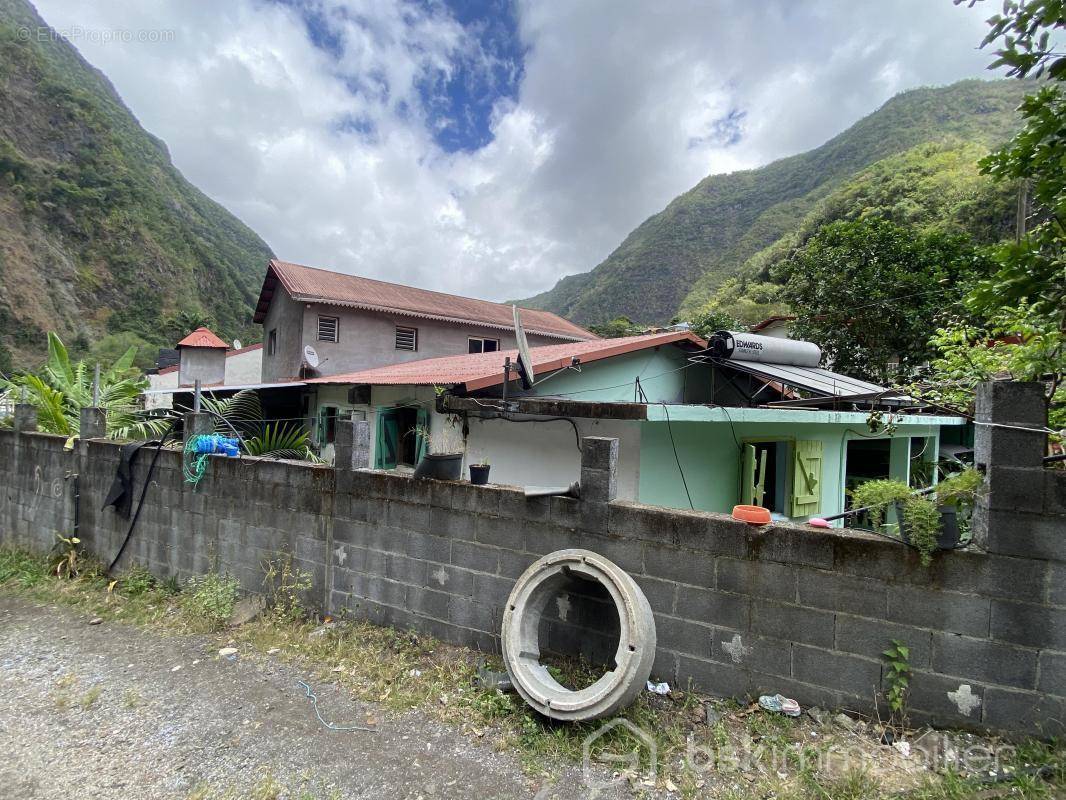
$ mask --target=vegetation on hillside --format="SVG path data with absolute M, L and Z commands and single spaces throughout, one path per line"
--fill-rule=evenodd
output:
M 257 332 L 250 324 L 250 312 L 270 250 L 252 231 L 186 181 L 171 162 L 165 145 L 144 131 L 105 78 L 60 37 L 19 37 L 19 27 L 35 30 L 46 25 L 24 0 L 0 0 L 0 161 L 0 370 L 29 366 L 41 352 L 42 330 L 57 329 L 80 351 L 104 333 L 135 335 L 154 346 L 173 345 L 161 323 L 185 311 L 213 314 L 223 336 L 253 340 Z
M 925 145 L 934 145 L 932 152 L 913 154 L 912 159 L 931 162 L 898 179 L 913 194 L 922 197 L 912 215 L 937 216 L 937 196 L 963 173 L 967 179 L 956 188 L 959 224 L 983 239 L 993 240 L 1001 223 L 999 213 L 1009 192 L 989 189 L 991 182 L 977 173 L 976 158 L 1011 137 L 1020 123 L 1015 111 L 1028 87 L 1019 81 L 969 81 L 942 88 L 924 88 L 905 92 L 819 148 L 757 169 L 708 177 L 634 230 L 604 262 L 588 273 L 566 277 L 551 290 L 522 303 L 554 311 L 582 323 L 601 323 L 623 314 L 640 324 L 667 322 L 679 312 L 688 320 L 704 311 L 709 300 L 749 259 L 795 231 L 823 200 L 857 179 L 861 172 L 883 160 Z M 889 175 L 864 177 L 871 193 L 901 194 L 903 187 L 894 185 Z M 978 195 L 991 190 L 997 201 L 987 206 Z M 972 220 L 966 213 L 967 197 L 971 209 L 982 209 Z M 823 213 L 839 213 L 832 204 Z

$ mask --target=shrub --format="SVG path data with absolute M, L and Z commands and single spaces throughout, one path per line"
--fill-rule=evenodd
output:
M 225 625 L 231 616 L 238 597 L 239 582 L 232 576 L 212 573 L 207 575 L 191 577 L 179 599 L 182 610 L 191 621 L 206 623 L 209 628 L 220 629 Z

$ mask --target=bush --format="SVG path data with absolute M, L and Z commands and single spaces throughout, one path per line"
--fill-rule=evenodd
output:
M 213 629 L 220 629 L 226 624 L 231 616 L 238 597 L 239 581 L 230 575 L 211 574 L 191 577 L 179 598 L 181 608 L 190 621 L 201 622 Z

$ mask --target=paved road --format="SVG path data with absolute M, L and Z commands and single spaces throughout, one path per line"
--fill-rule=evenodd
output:
M 316 687 L 324 717 L 339 724 L 377 718 L 378 733 L 326 731 L 318 722 L 305 696 L 294 685 L 299 676 L 293 668 L 266 656 L 219 659 L 215 645 L 202 638 L 163 634 L 111 622 L 89 627 L 83 614 L 0 595 L 0 798 L 187 798 L 199 788 L 242 798 L 268 774 L 287 790 L 283 797 L 415 799 L 461 798 L 588 797 L 577 770 L 569 770 L 548 782 L 550 788 L 530 782 L 512 756 L 500 753 L 416 712 L 390 716 L 329 687 Z

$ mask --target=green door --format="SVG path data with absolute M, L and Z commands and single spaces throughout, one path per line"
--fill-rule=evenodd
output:
M 820 510 L 823 450 L 823 442 L 815 440 L 794 442 L 793 475 L 790 517 L 805 517 L 817 514 Z

